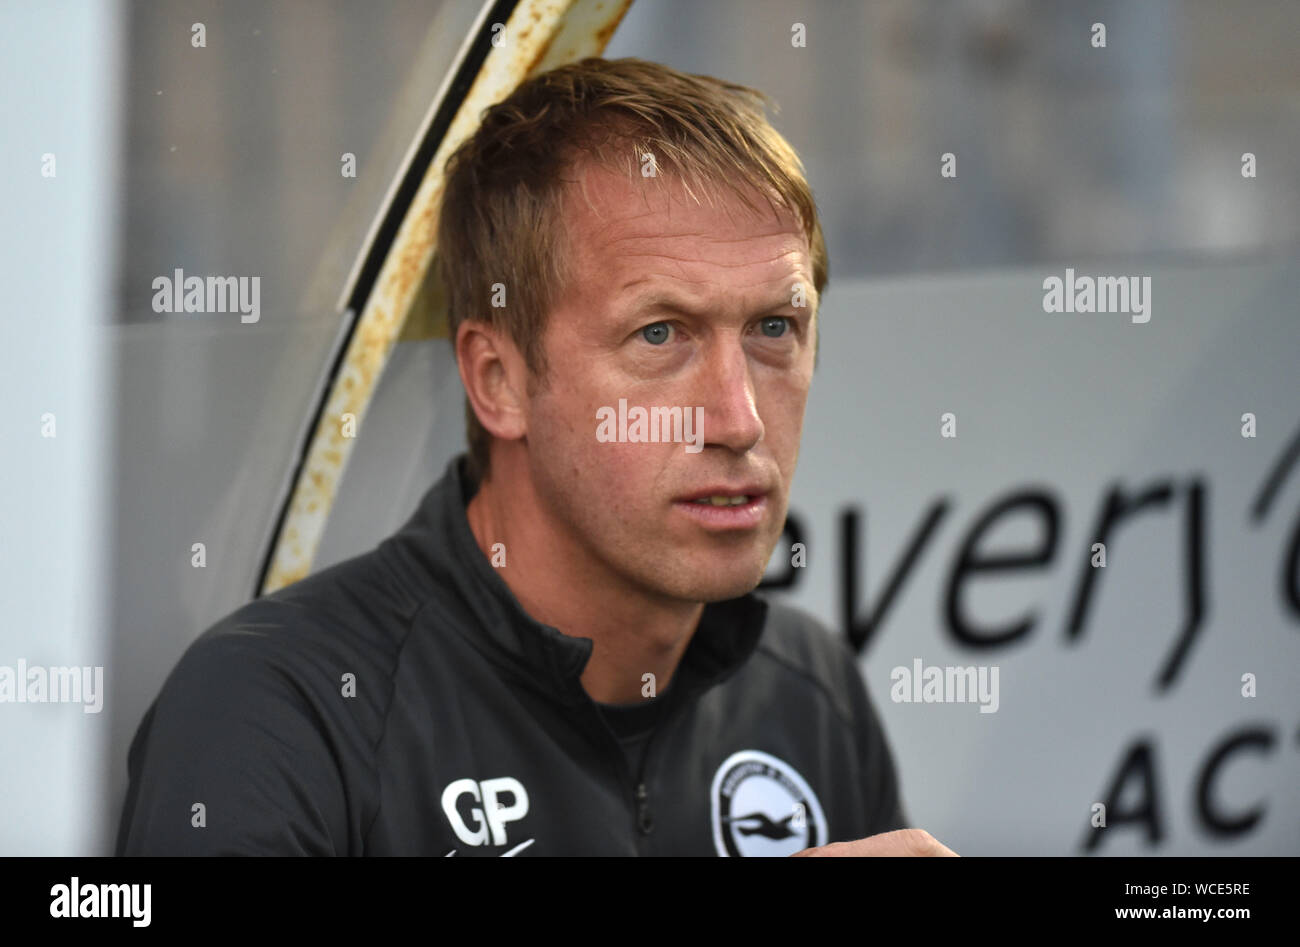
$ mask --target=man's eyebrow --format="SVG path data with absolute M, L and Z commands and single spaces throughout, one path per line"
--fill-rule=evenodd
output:
M 624 300 L 623 307 L 628 312 L 639 312 L 651 309 L 667 309 L 690 314 L 699 311 L 699 307 L 695 301 L 669 292 L 658 290 L 634 295 Z
M 625 312 L 638 313 L 653 309 L 671 310 L 690 315 L 699 314 L 707 308 L 707 304 L 702 305 L 691 299 L 662 290 L 654 290 L 630 297 L 623 301 L 620 306 Z M 764 303 L 761 303 L 754 308 L 755 312 L 776 310 L 792 307 L 793 290 L 788 294 L 784 293 L 774 295 Z M 808 295 L 815 300 L 816 296 L 809 286 Z

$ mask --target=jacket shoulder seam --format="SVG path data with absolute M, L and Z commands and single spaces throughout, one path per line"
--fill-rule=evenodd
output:
M 413 612 L 409 618 L 394 660 L 389 679 L 389 692 L 378 736 L 371 747 L 370 762 L 376 789 L 376 797 L 375 810 L 361 834 L 361 841 L 363 852 L 367 848 L 370 835 L 381 813 L 384 799 L 383 792 L 383 783 L 379 761 L 380 748 L 388 736 L 392 710 L 396 703 L 396 695 L 399 670 L 418 617 L 428 605 L 431 597 L 426 597 Z
M 787 670 L 811 683 L 825 698 L 835 713 L 857 733 L 860 729 L 859 723 L 851 712 L 846 712 L 834 690 L 816 675 L 807 669 L 796 664 L 761 642 L 755 652 L 764 655 Z

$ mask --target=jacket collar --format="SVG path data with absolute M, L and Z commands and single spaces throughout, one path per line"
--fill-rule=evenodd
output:
M 427 491 L 414 515 L 393 539 L 413 557 L 419 585 L 433 582 L 451 602 L 451 615 L 463 615 L 468 621 L 453 619 L 452 625 L 502 670 L 571 706 L 591 701 L 579 681 L 595 642 L 538 622 L 525 611 L 478 545 L 467 520 L 466 507 L 478 487 L 467 478 L 464 453 L 451 460 L 442 478 Z M 766 621 L 768 603 L 752 593 L 727 601 L 707 604 L 670 689 L 689 697 L 723 681 L 743 665 L 755 649 Z

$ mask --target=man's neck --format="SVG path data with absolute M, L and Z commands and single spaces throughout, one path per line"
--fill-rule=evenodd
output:
M 504 489 L 490 478 L 483 482 L 467 507 L 468 522 L 482 553 L 492 561 L 494 544 L 504 544 L 505 566 L 497 571 L 526 612 L 536 620 L 570 635 L 592 638 L 594 647 L 581 678 L 585 691 L 596 702 L 631 704 L 668 687 L 695 631 L 704 608 L 703 604 L 658 599 L 612 573 L 546 515 L 526 477 Z

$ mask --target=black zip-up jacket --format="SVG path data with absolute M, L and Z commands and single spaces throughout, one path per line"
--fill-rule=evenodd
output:
M 469 499 L 461 455 L 425 496 L 407 524 L 372 550 L 243 606 L 200 636 L 181 658 L 139 727 L 128 756 L 130 783 L 117 838 L 117 854 L 504 855 L 780 855 L 905 826 L 891 752 L 851 652 L 843 642 L 802 612 L 751 595 L 707 606 L 672 682 L 638 707 L 597 705 L 579 682 L 593 642 L 541 624 L 526 614 L 474 539 L 464 511 Z

